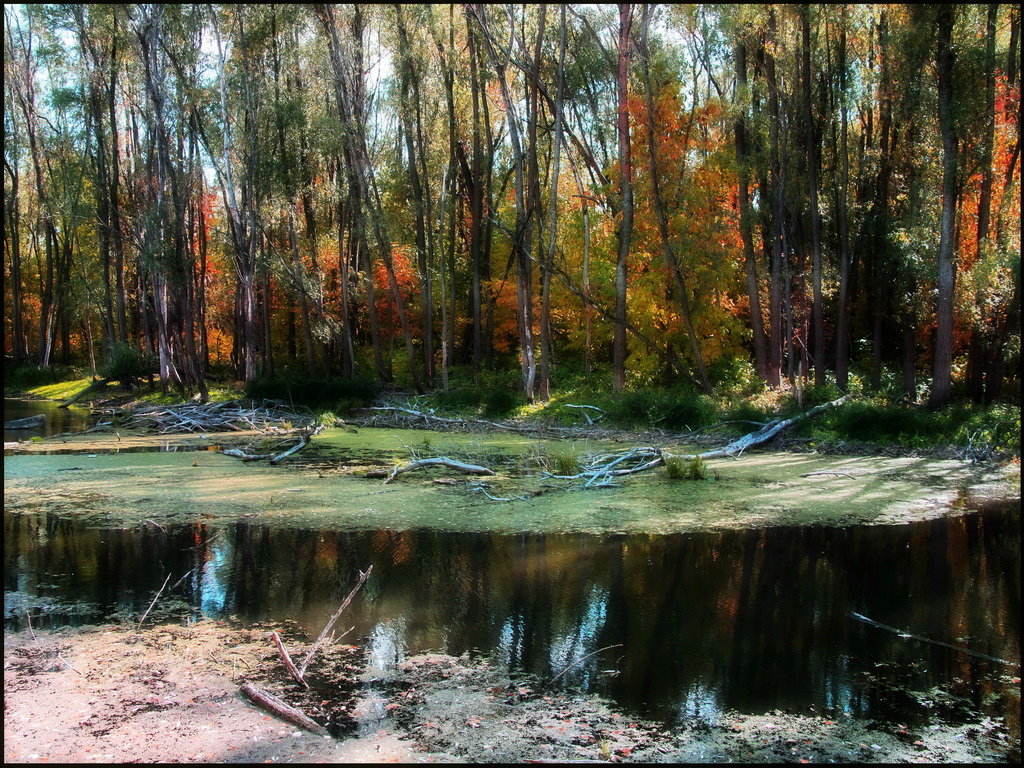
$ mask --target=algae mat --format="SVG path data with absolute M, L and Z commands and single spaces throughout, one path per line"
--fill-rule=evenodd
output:
M 794 524 L 889 524 L 925 519 L 962 510 L 971 499 L 998 500 L 1019 499 L 1019 466 L 988 467 L 952 460 L 879 457 L 843 457 L 777 452 L 752 453 L 739 459 L 708 462 L 711 477 L 704 481 L 673 481 L 657 470 L 624 478 L 620 487 L 582 489 L 579 483 L 540 477 L 537 460 L 560 442 L 503 435 L 432 433 L 417 430 L 363 429 L 355 433 L 330 429 L 315 440 L 316 449 L 300 464 L 269 466 L 206 451 L 108 454 L 102 438 L 74 446 L 95 453 L 15 455 L 4 457 L 5 511 L 47 511 L 84 517 L 101 525 L 254 519 L 285 526 L 359 530 L 430 528 L 453 531 L 627 533 L 665 533 L 714 528 Z M 367 469 L 405 460 L 411 455 L 453 455 L 493 467 L 495 477 L 469 479 L 445 469 L 410 472 L 387 485 L 360 475 Z M 577 443 L 575 449 L 583 453 L 611 444 Z M 162 446 L 168 437 L 154 438 Z

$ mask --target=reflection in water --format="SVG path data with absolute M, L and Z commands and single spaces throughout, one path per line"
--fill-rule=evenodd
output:
M 59 408 L 58 402 L 42 400 L 21 400 L 5 398 L 3 410 L 4 423 L 40 414 L 46 415 L 46 423 L 42 426 L 29 429 L 4 430 L 4 442 L 13 442 L 29 439 L 34 436 L 46 436 L 83 429 L 88 425 L 91 419 L 91 410 L 73 406 L 65 409 Z
M 142 612 L 169 571 L 176 578 L 194 568 L 180 588 L 200 613 L 258 619 L 295 618 L 315 636 L 353 584 L 358 571 L 373 563 L 374 573 L 337 628 L 357 627 L 345 642 L 367 641 L 371 665 L 385 673 L 407 654 L 427 650 L 488 652 L 511 667 L 551 678 L 570 667 L 556 684 L 602 693 L 625 705 L 662 718 L 710 717 L 726 707 L 748 712 L 808 708 L 872 716 L 906 703 L 897 690 L 925 691 L 939 685 L 1010 719 L 1011 732 L 1019 733 L 1019 703 L 1008 680 L 1020 669 L 910 639 L 849 618 L 850 610 L 916 634 L 1020 662 L 1020 520 L 1017 506 L 902 526 L 849 528 L 787 527 L 662 535 L 627 535 L 447 533 L 434 530 L 338 532 L 238 524 L 213 529 L 200 525 L 167 528 L 97 529 L 54 514 L 5 515 L 5 590 L 52 598 L 65 605 L 94 604 L 105 614 L 123 606 Z M 72 618 L 51 611 L 50 623 Z

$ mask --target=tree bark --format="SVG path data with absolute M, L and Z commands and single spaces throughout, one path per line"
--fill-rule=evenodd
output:
M 949 404 L 952 393 L 952 356 L 953 304 L 956 272 L 954 232 L 957 203 L 957 139 L 953 118 L 954 91 L 953 84 L 954 55 L 952 47 L 952 34 L 955 10 L 952 4 L 943 4 L 939 7 L 936 21 L 938 34 L 936 61 L 938 73 L 939 123 L 942 145 L 942 207 L 937 272 L 938 298 L 936 308 L 937 323 L 934 352 L 933 379 L 929 403 L 933 408 Z
M 633 9 L 632 4 L 620 2 L 616 90 L 619 182 L 622 204 L 621 217 L 617 231 L 618 247 L 615 274 L 615 319 L 613 345 L 613 375 L 612 388 L 614 392 L 621 392 L 625 387 L 625 362 L 628 353 L 626 339 L 628 273 L 628 262 L 633 225 L 633 198 L 632 165 L 628 104 L 629 94 L 628 69 Z

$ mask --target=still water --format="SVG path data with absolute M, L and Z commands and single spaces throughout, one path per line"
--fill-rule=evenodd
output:
M 852 611 L 907 632 L 1012 662 L 1020 662 L 1020 514 L 1017 502 L 959 516 L 905 525 L 840 528 L 800 526 L 658 535 L 530 534 L 471 533 L 430 530 L 324 531 L 246 524 L 99 528 L 53 513 L 4 515 L 5 624 L 19 627 L 25 603 L 38 607 L 36 626 L 92 622 L 124 609 L 141 614 L 170 572 L 172 584 L 188 572 L 173 596 L 186 601 L 194 615 L 237 616 L 246 620 L 295 619 L 314 637 L 355 581 L 357 570 L 374 564 L 373 576 L 345 615 L 367 647 L 370 663 L 385 670 L 408 654 L 424 650 L 488 653 L 513 668 L 550 679 L 575 663 L 556 685 L 600 693 L 628 708 L 667 722 L 694 716 L 710 718 L 723 709 L 762 713 L 775 708 L 883 717 L 899 712 L 903 722 L 929 714 L 917 694 L 938 691 L 957 706 L 1008 718 L 1011 731 L 1019 734 L 1019 668 L 899 635 L 850 617 Z
M 90 409 L 71 406 L 66 409 L 59 408 L 58 403 L 51 401 L 20 400 L 5 398 L 3 408 L 3 418 L 5 422 L 41 414 L 46 415 L 46 421 L 43 426 L 30 429 L 4 430 L 4 442 L 24 440 L 34 436 L 46 436 L 83 429 L 91 422 L 91 413 Z

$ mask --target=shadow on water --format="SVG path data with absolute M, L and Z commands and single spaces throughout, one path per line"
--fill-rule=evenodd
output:
M 150 522 L 130 529 L 97 528 L 54 513 L 4 515 L 5 624 L 18 628 L 28 606 L 36 626 L 76 624 L 144 610 L 167 575 L 191 574 L 167 601 L 197 615 L 236 616 L 249 620 L 296 618 L 314 636 L 351 586 L 357 570 L 374 564 L 374 575 L 345 616 L 366 644 L 369 664 L 387 673 L 407 654 L 428 650 L 481 652 L 549 680 L 569 666 L 556 685 L 600 693 L 629 708 L 668 722 L 684 718 L 710 718 L 725 708 L 755 713 L 778 709 L 900 718 L 901 723 L 935 714 L 955 720 L 982 712 L 1004 716 L 1019 739 L 1019 666 L 1009 666 L 897 634 L 851 618 L 851 611 L 915 634 L 1020 664 L 1020 517 L 1018 503 L 959 516 L 897 526 L 834 528 L 806 526 L 651 535 L 453 533 L 427 529 L 348 532 L 279 528 L 262 524 L 158 526 Z

